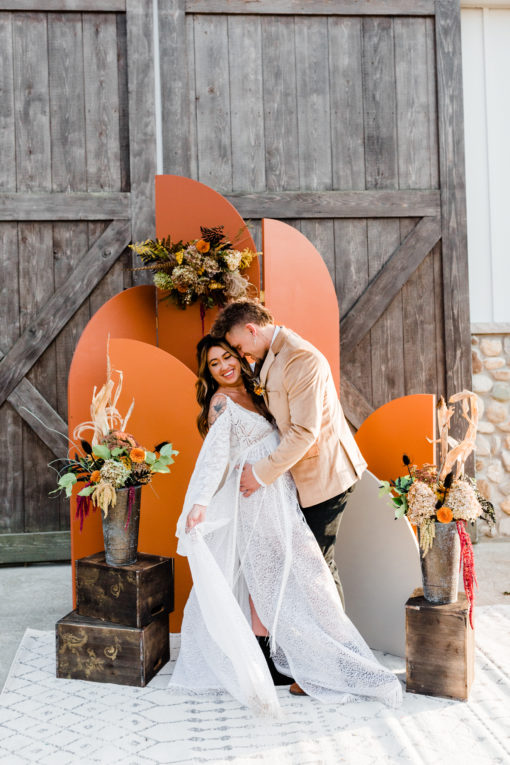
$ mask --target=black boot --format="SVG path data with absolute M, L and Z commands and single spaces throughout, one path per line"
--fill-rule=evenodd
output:
M 257 640 L 262 651 L 272 678 L 274 685 L 277 686 L 290 685 L 293 681 L 293 680 L 280 673 L 276 667 L 270 655 L 269 640 L 266 636 L 256 636 Z

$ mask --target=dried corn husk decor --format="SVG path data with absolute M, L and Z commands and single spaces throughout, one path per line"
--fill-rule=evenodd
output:
M 441 403 L 445 401 L 441 398 L 438 407 L 438 419 L 441 435 L 440 439 L 441 445 L 441 466 L 439 472 L 439 480 L 443 481 L 457 462 L 456 479 L 463 475 L 465 462 L 474 449 L 478 424 L 478 408 L 476 395 L 470 391 L 465 390 L 460 393 L 453 395 L 450 399 L 450 403 L 462 402 L 462 417 L 469 423 L 466 433 L 461 443 L 456 443 L 450 451 L 444 447 L 444 437 L 448 441 L 448 432 L 450 420 L 454 410 L 453 406 L 447 409 L 448 415 L 444 418 L 444 408 Z
M 134 398 L 124 419 L 117 408 L 117 403 L 121 393 L 123 384 L 123 371 L 115 370 L 119 376 L 116 383 L 113 378 L 109 354 L 109 336 L 107 346 L 107 380 L 96 394 L 97 387 L 94 386 L 90 411 L 91 419 L 78 425 L 73 432 L 73 438 L 76 440 L 81 438 L 84 432 L 91 430 L 93 434 L 91 440 L 92 447 L 98 444 L 111 432 L 116 430 L 124 432 L 134 407 Z

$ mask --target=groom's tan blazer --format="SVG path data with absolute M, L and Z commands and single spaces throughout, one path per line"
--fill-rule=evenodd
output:
M 281 327 L 260 369 L 260 381 L 264 388 L 264 398 L 281 434 L 280 446 L 271 454 L 253 465 L 255 473 L 266 486 L 289 469 L 297 486 L 301 507 L 309 507 L 327 500 L 345 491 L 359 479 L 367 465 L 350 431 L 340 404 L 328 361 L 314 346 L 287 328 Z

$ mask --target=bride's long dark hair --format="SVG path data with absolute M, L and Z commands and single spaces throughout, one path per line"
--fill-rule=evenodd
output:
M 214 347 L 219 347 L 223 348 L 239 361 L 241 369 L 241 375 L 245 388 L 259 413 L 272 422 L 272 419 L 262 397 L 255 394 L 253 390 L 254 384 L 254 376 L 248 363 L 223 339 L 216 338 L 209 334 L 203 337 L 197 345 L 198 378 L 196 384 L 196 394 L 201 410 L 197 418 L 197 423 L 200 434 L 205 437 L 209 429 L 208 418 L 210 402 L 219 385 L 212 375 L 209 368 L 207 358 L 209 350 Z

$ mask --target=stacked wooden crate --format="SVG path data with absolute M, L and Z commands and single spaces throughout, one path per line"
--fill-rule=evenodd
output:
M 474 633 L 469 622 L 469 604 L 464 593 L 460 593 L 457 601 L 451 604 L 435 605 L 427 601 L 421 589 L 406 602 L 406 688 L 407 692 L 464 700 L 468 699 L 474 676 Z
M 145 686 L 150 680 L 169 660 L 169 615 L 173 610 L 173 559 L 139 553 L 136 563 L 127 566 L 115 567 L 106 565 L 104 551 L 76 561 L 76 578 L 77 608 L 58 622 L 56 626 L 57 658 L 57 677 L 140 686 Z

